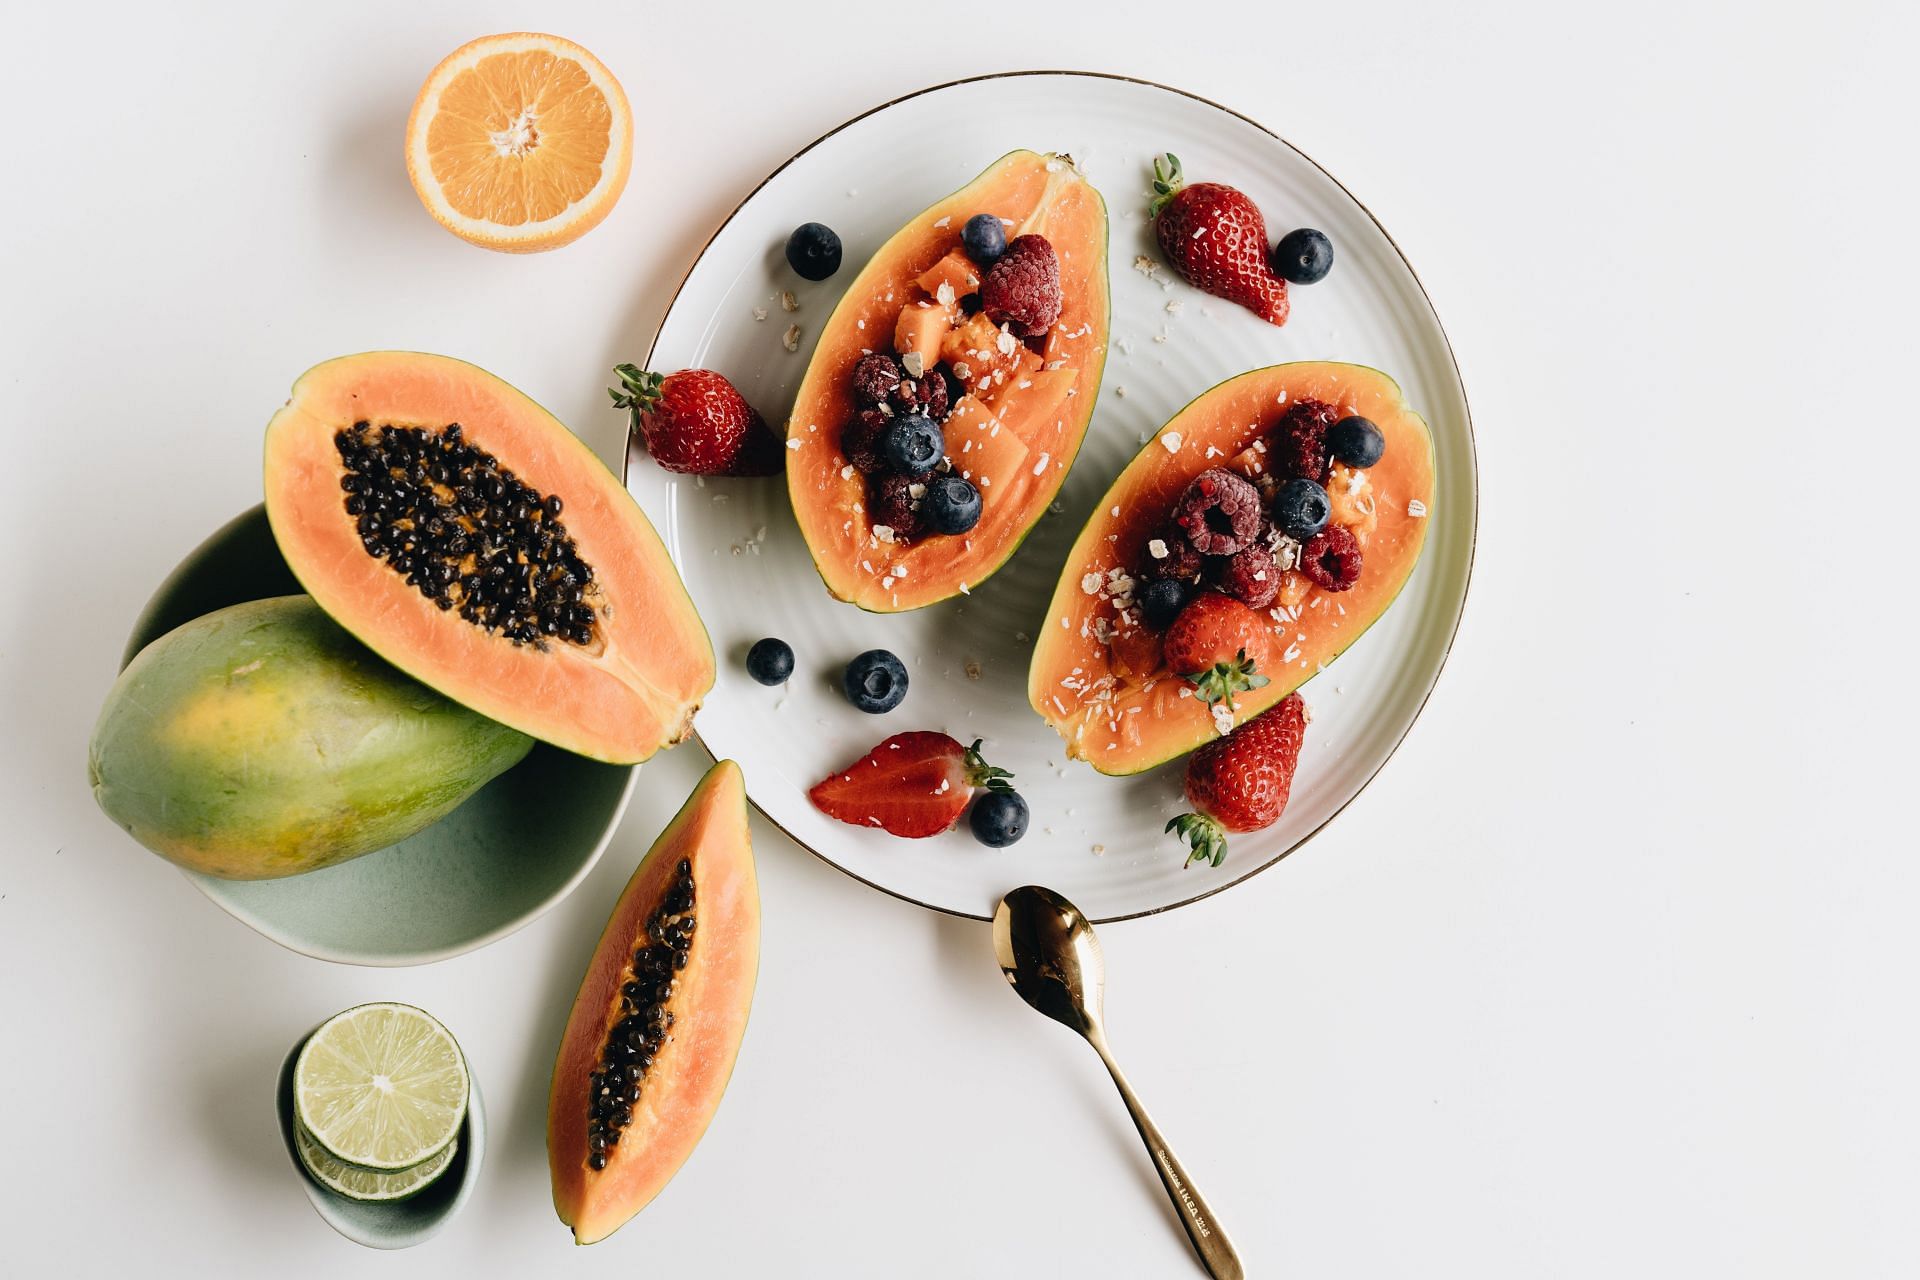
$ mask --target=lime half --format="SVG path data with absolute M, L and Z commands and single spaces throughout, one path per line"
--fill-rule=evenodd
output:
M 395 1172 L 380 1172 L 341 1162 L 318 1144 L 301 1124 L 295 1124 L 296 1148 L 301 1162 L 312 1176 L 329 1190 L 354 1201 L 377 1202 L 402 1200 L 423 1191 L 435 1182 L 451 1163 L 459 1145 L 456 1139 L 422 1164 Z
M 337 1160 L 373 1171 L 407 1170 L 438 1155 L 452 1143 L 465 1117 L 471 1084 L 461 1049 L 444 1026 L 419 1009 L 404 1004 L 380 1003 L 351 1008 L 324 1023 L 302 1047 L 295 1066 L 293 1086 L 295 1115 L 316 1143 Z

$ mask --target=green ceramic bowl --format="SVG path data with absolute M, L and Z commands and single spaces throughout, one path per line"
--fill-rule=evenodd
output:
M 428 963 L 486 945 L 538 917 L 578 884 L 600 857 L 627 803 L 636 776 L 633 766 L 609 766 L 538 743 L 522 763 L 495 779 L 446 818 L 397 845 L 324 870 L 278 880 L 232 881 L 183 872 L 213 902 L 258 932 L 292 950 L 335 962 L 388 966 Z M 145 645 L 186 621 L 231 604 L 301 591 L 274 543 L 263 507 L 257 506 L 217 530 L 173 571 L 141 612 L 123 656 L 123 666 Z

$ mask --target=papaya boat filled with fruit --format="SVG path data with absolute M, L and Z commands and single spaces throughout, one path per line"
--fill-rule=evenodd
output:
M 1305 362 L 1253 370 L 1222 383 L 1193 400 L 1158 431 L 1110 487 L 1072 548 L 1037 637 L 1029 671 L 1028 702 L 1065 739 L 1068 754 L 1108 774 L 1133 774 L 1191 751 L 1272 708 L 1360 637 L 1387 608 L 1410 576 L 1424 541 L 1435 468 L 1431 434 L 1390 377 L 1351 363 Z
M 563 1034 L 551 1081 L 547 1130 L 554 1208 L 580 1245 L 601 1241 L 647 1206 L 692 1154 L 721 1102 L 746 1030 L 759 962 L 760 908 L 741 770 L 732 761 L 713 765 L 638 865 L 615 906 L 580 985 Z
M 922 212 L 883 245 L 855 278 L 827 321 L 798 392 L 786 430 L 788 488 L 796 518 L 816 568 L 833 596 L 879 613 L 916 609 L 977 587 L 1009 558 L 1056 495 L 1078 451 L 1097 397 L 1108 346 L 1107 214 L 1103 200 L 1067 156 L 1016 151 L 1000 159 L 973 182 Z
M 657 532 L 623 486 L 572 432 L 522 392 L 475 366 L 443 356 L 388 351 L 337 358 L 304 373 L 266 431 L 266 508 L 276 540 L 295 576 L 333 620 L 403 671 L 467 707 L 543 741 L 610 763 L 636 763 L 687 735 L 694 712 L 714 681 L 714 657 L 706 631 Z

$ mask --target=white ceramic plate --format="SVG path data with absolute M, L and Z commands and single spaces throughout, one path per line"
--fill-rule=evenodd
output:
M 665 473 L 636 449 L 629 460 L 628 486 L 660 524 L 721 655 L 719 680 L 696 725 L 713 754 L 742 762 L 753 802 L 804 847 L 870 885 L 933 908 L 984 919 L 1007 888 L 1035 880 L 1059 890 L 1099 921 L 1160 911 L 1212 893 L 1276 862 L 1336 815 L 1376 774 L 1415 720 L 1445 660 L 1467 590 L 1476 521 L 1476 467 L 1465 394 L 1443 330 L 1413 271 L 1372 216 L 1323 169 L 1264 128 L 1213 103 L 1146 82 L 1072 73 L 1032 73 L 950 83 L 883 106 L 828 134 L 771 175 L 718 231 L 685 280 L 650 353 L 649 368 L 711 367 L 727 374 L 774 424 L 784 421 L 823 320 L 865 259 L 908 218 L 1014 148 L 1071 152 L 1106 198 L 1111 219 L 1112 350 L 1086 443 L 1055 507 L 1009 564 L 969 596 L 906 615 L 874 616 L 830 598 L 811 565 L 780 481 L 697 481 Z M 1287 812 L 1273 829 L 1234 837 L 1224 866 L 1182 868 L 1182 848 L 1160 827 L 1183 808 L 1179 762 L 1131 779 L 1108 778 L 1065 758 L 1059 738 L 1028 708 L 1024 693 L 1031 643 L 1072 540 L 1097 499 L 1151 431 L 1200 391 L 1249 368 L 1299 359 L 1336 359 L 1376 366 L 1394 377 L 1435 432 L 1438 467 L 1428 542 L 1412 581 L 1379 624 L 1303 690 L 1315 713 Z M 1324 283 L 1295 290 L 1292 317 L 1283 329 L 1134 264 L 1140 255 L 1158 257 L 1145 211 L 1149 160 L 1167 149 L 1180 156 L 1191 180 L 1225 180 L 1249 192 L 1270 219 L 1270 234 L 1313 225 L 1333 238 L 1337 263 Z M 959 830 L 913 842 L 829 820 L 810 805 L 805 789 L 892 733 L 937 728 L 965 741 L 981 736 L 989 760 L 1013 771 L 1034 812 L 1031 833 L 1012 849 L 990 851 Z M 873 646 L 899 653 L 911 673 L 906 702 L 884 717 L 853 710 L 836 686 L 845 660 Z M 790 229 L 805 220 L 825 221 L 842 235 L 846 258 L 837 276 L 815 285 L 796 278 L 781 253 Z M 745 649 L 767 634 L 792 644 L 798 668 L 787 688 L 765 689 L 744 674 Z M 965 119 L 966 146 L 928 145 Z M 793 322 L 803 330 L 797 353 L 786 352 L 781 337 Z M 779 298 L 789 288 L 800 307 L 789 315 Z

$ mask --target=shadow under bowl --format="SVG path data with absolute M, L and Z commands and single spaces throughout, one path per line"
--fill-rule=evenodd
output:
M 319 871 L 275 880 L 237 881 L 182 871 L 210 900 L 261 934 L 294 951 L 335 962 L 380 966 L 423 964 L 458 955 L 504 937 L 553 906 L 585 877 L 605 848 L 629 800 L 636 769 L 602 763 L 538 743 L 523 762 L 496 778 L 442 820 L 394 846 Z M 247 601 L 302 591 L 277 548 L 262 506 L 256 506 L 219 529 L 182 561 L 141 611 L 121 664 L 166 632 L 207 612 Z
M 344 1237 L 366 1247 L 389 1250 L 408 1248 L 425 1242 L 444 1228 L 466 1203 L 475 1188 L 486 1147 L 487 1126 L 481 1091 L 469 1060 L 470 1092 L 467 1115 L 458 1134 L 459 1148 L 441 1176 L 423 1191 L 404 1200 L 368 1203 L 343 1197 L 318 1183 L 303 1166 L 295 1144 L 293 1082 L 298 1055 L 312 1030 L 291 1048 L 278 1074 L 275 1103 L 279 1124 L 288 1155 L 303 1188 L 320 1217 Z

